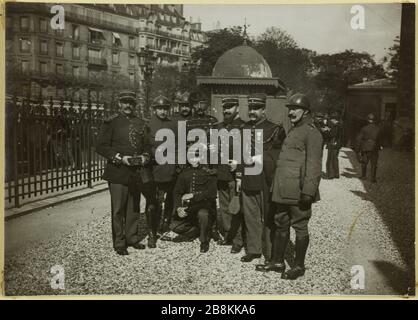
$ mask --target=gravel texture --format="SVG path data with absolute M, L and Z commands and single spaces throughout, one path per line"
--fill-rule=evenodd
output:
M 179 244 L 159 241 L 157 249 L 136 250 L 129 247 L 129 256 L 120 257 L 113 252 L 111 241 L 110 213 L 76 229 L 67 235 L 52 241 L 39 242 L 7 257 L 5 265 L 6 295 L 153 294 L 223 294 L 261 294 L 265 295 L 322 294 L 326 295 L 379 293 L 379 287 L 360 292 L 350 289 L 350 267 L 360 259 L 366 259 L 372 268 L 365 273 L 379 274 L 379 282 L 383 274 L 393 293 L 404 293 L 409 280 L 413 280 L 414 244 L 414 164 L 411 154 L 384 150 L 379 161 L 378 184 L 374 185 L 357 179 L 359 169 L 351 150 L 344 148 L 340 154 L 341 179 L 335 180 L 322 180 L 320 187 L 322 200 L 313 206 L 313 213 L 310 223 L 311 240 L 307 255 L 305 276 L 295 281 L 281 280 L 278 273 L 262 273 L 254 271 L 255 265 L 263 260 L 246 263 L 239 262 L 242 254 L 234 255 L 229 253 L 230 247 L 217 246 L 212 240 L 208 254 L 199 254 L 199 241 Z M 65 271 L 65 290 L 53 290 L 50 285 L 51 269 L 55 265 L 61 265 Z M 142 215 L 141 232 L 145 238 L 145 221 Z M 293 245 L 289 245 L 288 253 L 293 251 Z M 290 240 L 294 241 L 294 231 Z

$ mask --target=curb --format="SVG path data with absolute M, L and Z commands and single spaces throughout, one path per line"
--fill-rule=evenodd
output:
M 64 203 L 84 198 L 107 190 L 108 188 L 108 183 L 104 183 L 95 186 L 91 189 L 83 189 L 70 192 L 45 199 L 26 204 L 19 208 L 14 208 L 8 209 L 4 211 L 4 220 L 7 221 L 38 211 Z

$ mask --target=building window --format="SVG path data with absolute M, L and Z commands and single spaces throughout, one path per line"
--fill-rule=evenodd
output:
M 31 42 L 30 42 L 29 38 L 20 38 L 20 46 L 21 52 L 29 52 L 30 50 L 30 46 Z
M 129 48 L 131 49 L 135 49 L 135 38 L 133 37 L 129 37 Z
M 135 56 L 133 55 L 129 55 L 129 65 L 131 66 L 135 66 Z
M 90 28 L 89 37 L 89 39 L 90 43 L 97 44 L 101 44 L 101 42 L 105 40 L 103 33 L 101 30 L 97 29 Z
M 28 73 L 30 69 L 30 66 L 29 61 L 23 60 L 21 62 L 21 72 L 24 73 Z
M 29 30 L 29 18 L 27 17 L 20 17 L 20 27 L 21 31 L 25 31 Z
M 78 66 L 73 66 L 72 70 L 72 74 L 74 78 L 78 78 L 80 75 L 80 67 Z
M 118 63 L 119 65 L 119 52 L 115 51 L 112 54 L 112 63 L 117 65 Z
M 55 31 L 55 35 L 59 37 L 63 37 L 64 35 L 64 29 L 56 29 Z
M 78 40 L 79 38 L 79 26 L 77 25 L 72 25 L 72 36 L 73 40 Z
M 122 44 L 121 39 L 119 34 L 115 32 L 113 32 L 112 39 L 112 45 L 115 46 L 122 46 Z
M 46 75 L 48 71 L 48 67 L 46 62 L 40 62 L 40 72 L 41 76 L 45 76 Z
M 73 46 L 73 59 L 79 59 L 80 57 L 80 47 L 78 46 Z
M 48 53 L 48 40 L 40 40 L 40 54 L 47 55 Z
M 63 64 L 56 64 L 56 74 L 59 75 L 63 75 L 64 73 L 64 69 Z
M 88 53 L 89 58 L 98 59 L 102 58 L 101 57 L 101 50 L 91 49 L 90 50 L 89 48 Z
M 56 43 L 56 56 L 59 57 L 63 57 L 64 53 L 64 47 L 63 43 Z
M 147 45 L 151 47 L 153 47 L 154 43 L 154 38 L 147 37 L 146 44 Z
M 129 73 L 129 80 L 131 85 L 133 85 L 135 82 L 135 74 L 133 73 Z
M 46 33 L 48 31 L 48 27 L 47 20 L 42 18 L 40 18 L 39 21 L 39 28 L 40 32 Z

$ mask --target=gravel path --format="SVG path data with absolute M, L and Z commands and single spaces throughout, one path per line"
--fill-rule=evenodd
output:
M 112 250 L 109 214 L 77 228 L 68 234 L 49 241 L 38 242 L 7 257 L 5 268 L 6 295 L 141 294 L 265 294 L 269 295 L 316 294 L 360 294 L 381 293 L 398 294 L 406 292 L 408 271 L 413 264 L 414 220 L 414 164 L 411 154 L 383 151 L 380 161 L 378 186 L 357 179 L 358 168 L 350 149 L 344 149 L 340 155 L 340 168 L 343 174 L 339 180 L 322 180 L 320 188 L 322 200 L 313 206 L 313 215 L 310 223 L 311 241 L 307 256 L 307 270 L 305 276 L 293 282 L 281 280 L 279 274 L 254 272 L 254 266 L 262 260 L 246 264 L 239 261 L 241 254 L 233 255 L 229 253 L 230 248 L 218 246 L 212 242 L 208 254 L 199 254 L 199 242 L 177 244 L 159 241 L 157 249 L 136 250 L 129 248 L 130 256 L 118 257 Z M 350 267 L 355 264 L 362 264 L 366 270 L 366 290 L 355 291 L 350 288 Z M 65 290 L 52 290 L 50 283 L 51 275 L 50 270 L 53 265 L 61 265 L 65 271 Z

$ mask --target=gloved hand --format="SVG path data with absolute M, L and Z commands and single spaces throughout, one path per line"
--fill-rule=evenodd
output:
M 312 196 L 304 194 L 301 194 L 300 199 L 298 202 L 298 204 L 300 208 L 305 210 L 309 209 L 314 200 Z
M 186 208 L 184 207 L 178 207 L 177 210 L 178 215 L 180 218 L 184 218 L 188 215 L 186 211 Z

